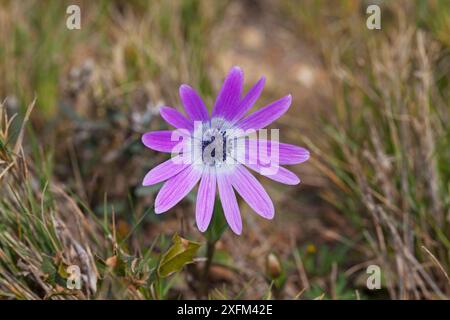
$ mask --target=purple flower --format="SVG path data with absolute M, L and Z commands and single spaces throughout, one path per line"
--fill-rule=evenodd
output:
M 157 131 L 145 133 L 142 137 L 143 144 L 153 150 L 175 154 L 172 158 L 150 170 L 144 178 L 143 185 L 147 186 L 166 181 L 156 197 L 155 204 L 155 212 L 159 214 L 169 210 L 185 197 L 200 180 L 196 204 L 196 220 L 199 230 L 203 232 L 207 229 L 212 217 L 217 187 L 226 220 L 233 231 L 237 234 L 242 233 L 242 221 L 235 193 L 236 190 L 255 212 L 265 218 L 270 219 L 274 218 L 274 207 L 271 199 L 261 184 L 247 169 L 247 167 L 271 179 L 287 185 L 296 185 L 301 181 L 295 174 L 282 166 L 296 164 L 306 161 L 309 157 L 309 152 L 303 148 L 260 137 L 256 139 L 252 134 L 272 123 L 287 111 L 292 101 L 290 94 L 245 117 L 246 112 L 251 109 L 263 90 L 265 79 L 261 78 L 242 99 L 244 72 L 238 67 L 233 67 L 227 76 L 216 100 L 210 117 L 206 106 L 198 94 L 189 85 L 182 85 L 179 91 L 187 116 L 170 107 L 161 107 L 160 112 L 162 117 L 178 130 L 170 131 Z

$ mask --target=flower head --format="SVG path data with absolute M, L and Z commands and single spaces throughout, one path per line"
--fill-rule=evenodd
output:
M 261 78 L 242 98 L 244 74 L 240 67 L 233 67 L 229 72 L 217 97 L 210 116 L 206 106 L 198 94 L 189 85 L 181 85 L 180 95 L 187 117 L 172 107 L 162 107 L 159 112 L 165 121 L 177 129 L 172 131 L 155 131 L 146 133 L 141 137 L 144 145 L 156 151 L 172 153 L 172 158 L 150 170 L 144 178 L 142 185 L 146 186 L 165 181 L 155 200 L 155 212 L 159 214 L 169 210 L 185 197 L 200 180 L 196 204 L 196 222 L 200 231 L 206 231 L 211 220 L 217 189 L 226 219 L 231 229 L 237 234 L 242 233 L 242 221 L 236 197 L 235 190 L 243 198 L 256 213 L 267 219 L 273 219 L 275 210 L 272 201 L 260 182 L 249 172 L 248 168 L 280 183 L 294 185 L 300 182 L 298 176 L 282 166 L 296 164 L 306 161 L 309 157 L 309 152 L 304 148 L 278 142 L 278 131 L 273 129 L 271 139 L 267 139 L 267 133 L 262 129 L 275 121 L 288 110 L 292 100 L 290 94 L 245 117 L 259 97 L 264 87 L 265 79 Z

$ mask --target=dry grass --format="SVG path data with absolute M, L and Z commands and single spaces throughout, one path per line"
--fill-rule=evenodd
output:
M 401 12 L 395 11 L 398 16 L 397 24 L 389 34 L 369 40 L 356 57 L 352 47 L 336 47 L 329 54 L 333 90 L 336 98 L 337 116 L 333 121 L 326 120 L 329 137 L 322 146 L 323 162 L 329 170 L 323 172 L 333 179 L 340 191 L 328 197 L 345 214 L 356 217 L 357 224 L 365 236 L 370 252 L 368 259 L 374 258 L 384 271 L 385 285 L 392 299 L 448 298 L 450 287 L 448 280 L 449 256 L 450 189 L 448 183 L 449 142 L 448 85 L 449 64 L 448 49 L 430 36 L 406 23 L 407 19 Z

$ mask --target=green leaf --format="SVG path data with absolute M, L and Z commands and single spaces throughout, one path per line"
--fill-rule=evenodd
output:
M 47 276 L 47 281 L 52 284 L 56 283 L 55 282 L 55 278 L 57 270 L 53 264 L 52 260 L 50 257 L 44 256 L 41 267 L 42 272 Z
M 207 238 L 209 243 L 214 243 L 219 240 L 223 233 L 227 228 L 228 225 L 226 221 L 221 203 L 219 199 L 216 199 L 213 214 L 210 225 L 205 233 L 205 237 Z
M 175 234 L 172 240 L 173 244 L 169 249 L 163 256 L 158 267 L 158 275 L 161 277 L 167 277 L 173 273 L 181 271 L 184 265 L 192 263 L 195 255 L 200 246 L 200 243 L 190 241 L 186 239 L 182 238 L 177 234 Z

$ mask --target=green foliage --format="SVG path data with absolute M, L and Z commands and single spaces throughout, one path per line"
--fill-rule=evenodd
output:
M 200 246 L 200 243 L 190 241 L 180 237 L 178 234 L 175 234 L 172 240 L 173 244 L 170 248 L 162 257 L 158 267 L 158 275 L 162 277 L 167 277 L 172 274 L 181 271 L 184 265 L 192 263 L 195 256 Z
M 344 274 L 339 274 L 338 278 L 334 284 L 334 290 L 332 295 L 325 293 L 328 291 L 324 288 L 318 284 L 314 284 L 305 294 L 305 298 L 310 299 L 316 299 L 323 300 L 321 299 L 354 300 L 357 298 L 356 293 L 349 288 Z
M 208 238 L 208 242 L 213 243 L 217 242 L 221 237 L 224 232 L 228 227 L 228 225 L 226 221 L 221 203 L 219 199 L 216 199 L 213 212 L 213 216 L 207 230 L 206 229 L 205 236 L 207 240 Z

